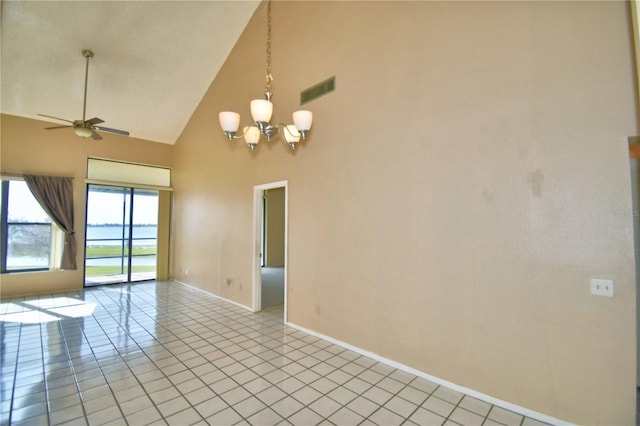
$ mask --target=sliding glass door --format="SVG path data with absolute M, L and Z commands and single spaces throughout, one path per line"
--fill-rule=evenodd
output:
M 158 191 L 125 187 L 108 186 L 89 184 L 87 194 L 87 210 L 85 252 L 85 286 L 146 280 L 156 279 L 158 201 Z

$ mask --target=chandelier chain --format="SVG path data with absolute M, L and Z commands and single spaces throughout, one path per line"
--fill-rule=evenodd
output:
M 266 75 L 266 84 L 265 95 L 268 101 L 270 100 L 272 92 L 271 91 L 271 83 L 273 79 L 271 72 L 271 0 L 268 1 L 267 20 L 267 28 L 266 51 L 267 64 Z

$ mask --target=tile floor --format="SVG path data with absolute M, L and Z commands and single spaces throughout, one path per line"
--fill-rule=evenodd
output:
M 1 343 L 1 425 L 145 425 L 149 424 L 190 425 L 381 425 L 542 425 L 536 421 L 438 385 L 283 325 L 281 307 L 257 313 L 252 313 L 187 286 L 172 282 L 151 282 L 95 287 L 72 293 L 3 300 L 0 304 Z

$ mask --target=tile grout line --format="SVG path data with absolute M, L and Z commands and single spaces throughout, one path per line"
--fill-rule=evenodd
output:
M 10 425 L 12 422 L 12 417 L 14 409 L 14 398 L 17 379 L 18 374 L 17 373 L 18 363 L 20 348 L 20 343 L 22 339 L 22 330 L 24 324 L 20 323 L 17 342 L 16 355 L 16 363 L 15 361 L 16 370 L 13 377 L 13 382 L 11 390 L 11 396 L 10 409 L 8 419 Z M 21 315 L 24 313 L 24 307 L 22 307 Z
M 41 351 L 42 374 L 43 378 L 43 384 L 46 383 L 46 375 L 47 375 L 45 363 L 45 347 L 43 339 L 43 331 L 42 333 L 43 324 L 40 324 L 39 330 Z M 47 408 L 46 413 L 47 425 L 51 425 L 50 410 L 48 409 L 49 405 L 49 399 L 48 394 L 49 396 L 48 388 L 45 384 L 44 387 L 45 401 L 45 405 Z
M 80 400 L 80 405 L 85 419 L 88 419 L 87 413 L 83 402 L 81 390 L 77 379 L 75 366 L 71 360 L 72 360 L 71 352 L 69 348 L 68 343 L 67 337 L 63 326 L 61 323 L 57 323 L 63 342 L 64 342 L 65 352 L 67 356 L 67 361 L 73 377 L 74 385 L 76 388 L 77 394 Z M 49 400 L 47 400 L 47 404 L 49 404 Z M 70 421 L 74 419 L 70 419 L 66 421 Z M 50 422 L 51 425 L 54 422 Z M 45 385 L 46 387 L 46 380 Z

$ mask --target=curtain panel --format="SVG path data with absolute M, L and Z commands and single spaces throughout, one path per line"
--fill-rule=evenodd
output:
M 77 248 L 74 229 L 73 190 L 73 178 L 43 176 L 25 175 L 24 179 L 33 195 L 51 219 L 65 234 L 65 241 L 60 268 L 67 270 L 73 270 L 77 269 L 76 262 L 76 256 Z

